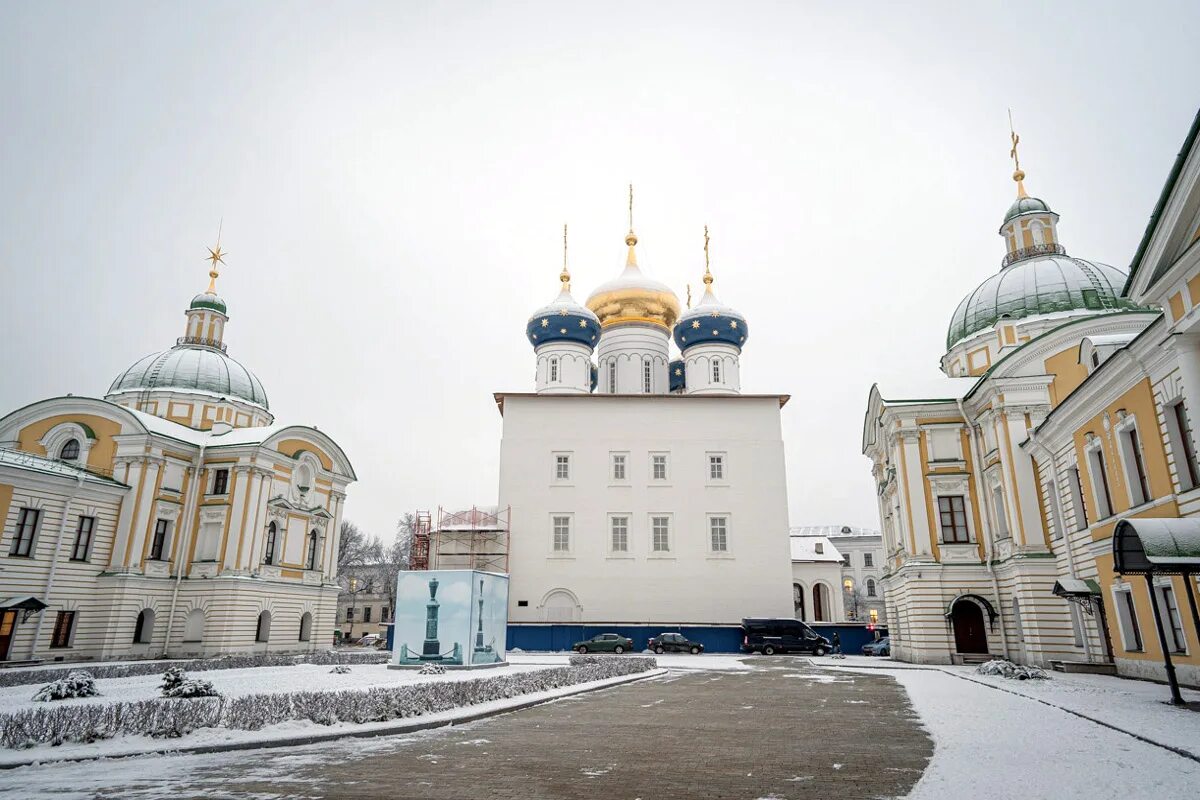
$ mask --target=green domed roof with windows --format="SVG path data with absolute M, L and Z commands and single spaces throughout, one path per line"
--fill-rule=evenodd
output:
M 1004 222 L 1007 222 L 1020 215 L 1030 213 L 1053 213 L 1047 204 L 1039 198 L 1028 196 L 1021 196 L 1016 199 L 1009 208 L 1004 217 Z
M 213 293 L 206 292 L 196 295 L 192 300 L 189 307 L 191 309 L 208 309 L 217 311 L 223 314 L 227 314 L 227 307 L 223 299 Z

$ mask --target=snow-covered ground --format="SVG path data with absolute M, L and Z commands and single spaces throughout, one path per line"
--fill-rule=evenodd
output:
M 414 670 L 390 670 L 385 664 L 350 665 L 348 674 L 332 674 L 332 666 L 303 664 L 290 666 L 219 670 L 188 673 L 192 677 L 212 682 L 217 691 L 226 696 L 236 696 L 310 690 L 362 689 L 438 680 L 466 680 L 496 674 L 510 674 L 543 668 L 547 665 L 530 662 L 498 667 L 494 670 L 449 670 L 444 676 L 421 676 Z M 54 701 L 55 706 L 64 705 L 152 699 L 160 697 L 161 674 L 104 679 L 95 681 L 101 696 L 96 697 Z M 0 688 L 0 709 L 11 712 L 24 708 L 48 705 L 31 700 L 41 684 Z
M 745 671 L 753 668 L 754 661 L 751 657 L 729 654 L 703 654 L 697 655 L 673 653 L 658 655 L 651 653 L 638 653 L 654 658 L 660 667 L 677 670 L 728 671 Z M 571 653 L 523 652 L 508 652 L 507 658 L 511 665 L 567 665 Z
M 835 662 L 813 661 L 830 670 L 865 671 L 891 675 L 906 689 L 914 707 L 935 742 L 935 755 L 908 800 L 941 800 L 954 797 L 982 797 L 999 800 L 1045 797 L 1057 800 L 1143 797 L 1190 798 L 1200 783 L 1200 763 L 1035 700 L 1102 711 L 1115 723 L 1123 719 L 1177 742 L 1192 741 L 1200 732 L 1200 714 L 1164 706 L 1165 688 L 1156 685 L 1099 676 L 1053 674 L 1049 681 L 1012 681 L 986 678 L 987 685 L 960 677 L 948 669 L 907 667 L 880 669 L 885 664 L 838 666 Z M 962 675 L 983 679 L 964 667 Z M 1010 690 L 998 692 L 991 684 Z

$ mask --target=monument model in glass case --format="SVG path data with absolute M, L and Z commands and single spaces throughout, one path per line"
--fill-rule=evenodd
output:
M 400 573 L 397 584 L 392 667 L 410 667 L 432 664 L 455 668 L 505 664 L 505 647 L 507 631 L 508 579 L 506 575 L 470 570 L 426 570 Z

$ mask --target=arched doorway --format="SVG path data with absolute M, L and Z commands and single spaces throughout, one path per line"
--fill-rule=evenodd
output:
M 969 600 L 959 599 L 954 604 L 950 616 L 954 632 L 956 652 L 966 654 L 988 654 L 988 647 L 983 612 L 979 605 Z
M 793 585 L 794 593 L 794 608 L 795 618 L 801 620 L 806 620 L 805 610 L 805 595 L 804 588 L 801 584 L 797 583 Z
M 813 621 L 821 622 L 828 621 L 829 610 L 829 590 L 824 584 L 818 583 L 813 585 Z

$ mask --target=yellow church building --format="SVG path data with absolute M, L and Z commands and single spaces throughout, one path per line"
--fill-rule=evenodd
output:
M 1047 203 L 1027 193 L 1019 161 L 1014 176 L 1018 195 L 999 228 L 1006 250 L 1000 269 L 969 293 L 952 314 L 940 377 L 908 387 L 873 386 L 863 430 L 863 451 L 872 461 L 887 555 L 884 583 L 894 655 L 902 660 L 932 663 L 968 662 L 998 656 L 1025 663 L 1114 670 L 1139 677 L 1164 678 L 1163 656 L 1144 579 L 1113 574 L 1112 535 L 1119 520 L 1149 517 L 1183 518 L 1200 512 L 1200 477 L 1190 420 L 1200 413 L 1200 348 L 1194 305 L 1200 301 L 1200 152 L 1197 145 L 1198 114 L 1129 272 L 1069 255 L 1057 232 L 1058 216 Z M 1153 578 L 1166 640 L 1182 681 L 1200 685 L 1197 633 L 1182 576 Z
M 337 534 L 348 484 L 355 480 L 353 468 L 337 443 L 314 427 L 277 423 L 259 378 L 227 354 L 225 327 L 230 318 L 214 287 L 222 252 L 211 251 L 211 285 L 188 304 L 184 329 L 174 346 L 140 359 L 116 377 L 104 398 L 71 395 L 38 401 L 0 419 L 0 661 L 50 661 L 312 650 L 332 643 L 337 599 Z

